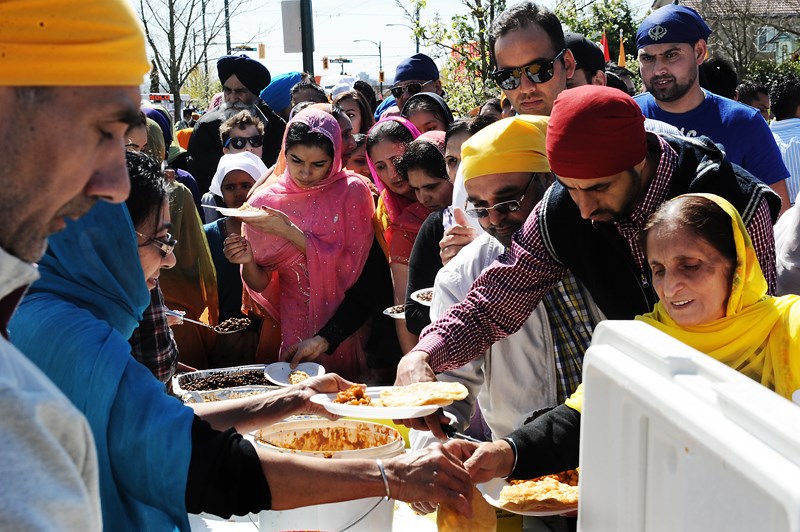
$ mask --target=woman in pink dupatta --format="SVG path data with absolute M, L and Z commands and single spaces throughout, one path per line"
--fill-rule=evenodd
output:
M 380 194 L 374 222 L 376 236 L 390 264 L 394 291 L 394 301 L 396 305 L 405 303 L 408 275 L 408 263 L 414 241 L 425 218 L 430 214 L 430 210 L 419 203 L 413 190 L 406 179 L 395 169 L 395 161 L 403 155 L 408 144 L 420 136 L 419 130 L 407 119 L 397 116 L 392 116 L 378 122 L 370 130 L 367 137 L 367 161 Z M 407 330 L 405 319 L 396 320 L 396 328 L 399 342 L 403 352 L 407 352 L 416 345 L 418 337 Z
M 347 175 L 341 168 L 342 140 L 340 126 L 331 115 L 320 110 L 308 109 L 295 116 L 287 125 L 284 141 L 286 168 L 274 183 L 256 193 L 249 201 L 249 205 L 265 210 L 267 215 L 260 218 L 246 218 L 244 239 L 226 244 L 226 254 L 232 262 L 243 264 L 242 273 L 249 296 L 267 310 L 281 323 L 282 353 L 290 346 L 316 333 L 334 313 L 343 299 L 345 291 L 353 285 L 363 268 L 373 237 L 371 222 L 374 211 L 369 189 L 361 179 Z M 354 379 L 366 372 L 366 361 L 363 346 L 365 335 L 360 331 L 341 344 L 334 353 L 319 359 L 326 369 Z M 278 306 L 266 298 L 274 272 L 278 272 L 279 296 Z

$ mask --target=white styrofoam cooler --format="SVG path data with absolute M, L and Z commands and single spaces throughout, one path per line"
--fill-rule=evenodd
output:
M 579 530 L 625 532 L 659 531 L 670 532 L 713 531 L 800 532 L 800 407 L 737 372 L 639 321 L 607 321 L 598 325 L 584 361 L 585 400 L 581 426 Z M 800 356 L 800 345 L 793 354 Z

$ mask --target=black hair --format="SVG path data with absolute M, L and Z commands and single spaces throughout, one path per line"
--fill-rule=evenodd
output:
M 184 108 L 182 112 L 182 116 L 191 116 L 193 112 L 191 108 Z
M 718 251 L 730 264 L 732 273 L 737 261 L 737 257 L 731 220 L 730 216 L 718 205 L 712 201 L 701 196 L 684 196 L 664 203 L 652 214 L 639 234 L 639 243 L 643 251 L 647 254 L 647 236 L 655 228 L 662 225 L 673 224 L 687 229 Z
M 400 143 L 407 144 L 414 140 L 413 135 L 406 126 L 396 120 L 385 120 L 373 126 L 367 135 L 367 152 L 369 152 L 379 143 L 385 140 L 396 143 Z
M 735 99 L 736 95 L 736 88 L 738 84 L 738 75 L 732 63 L 726 59 L 715 56 L 705 61 L 699 68 L 699 85 L 711 92 L 730 99 Z
M 427 97 L 412 97 L 407 102 L 402 110 L 402 116 L 409 118 L 415 113 L 420 112 L 429 112 L 446 126 L 453 122 L 445 115 L 444 111 L 438 102 L 431 98 Z
M 437 147 L 431 142 L 425 139 L 417 139 L 408 144 L 403 154 L 395 164 L 396 171 L 407 180 L 409 170 L 422 170 L 431 177 L 448 180 L 448 176 L 446 167 L 444 157 Z
M 482 115 L 478 115 L 470 118 L 456 120 L 451 124 L 448 127 L 445 138 L 445 147 L 450 140 L 452 137 L 465 133 L 471 136 L 491 124 L 498 120 L 494 117 Z
M 769 91 L 765 85 L 749 80 L 744 80 L 736 87 L 736 97 L 739 102 L 749 105 L 757 99 L 759 94 L 762 94 L 769 97 Z
M 770 92 L 771 106 L 772 112 L 777 120 L 782 120 L 795 117 L 800 103 L 800 78 L 793 76 L 788 76 L 774 83 Z
M 499 113 L 502 113 L 502 108 L 500 103 L 500 99 L 496 97 L 492 97 L 487 100 L 481 105 L 480 110 L 481 111 L 486 107 L 490 107 L 495 110 Z
M 320 132 L 311 131 L 310 127 L 306 124 L 301 122 L 293 122 L 288 127 L 285 143 L 285 151 L 287 151 L 296 145 L 312 146 L 322 148 L 328 156 L 333 158 L 334 154 L 334 146 L 330 139 Z
M 354 135 L 353 133 L 353 138 L 356 144 L 356 149 L 357 149 L 365 145 L 367 137 L 367 135 L 359 133 L 355 133 Z
M 126 151 L 126 162 L 131 184 L 131 191 L 126 203 L 134 228 L 140 227 L 149 220 L 158 216 L 164 202 L 168 198 L 167 185 L 159 164 L 151 157 L 145 153 Z
M 312 91 L 311 99 L 307 101 L 312 101 L 316 103 L 328 103 L 328 98 L 323 88 L 316 83 L 311 77 L 305 78 L 293 86 L 290 92 L 291 96 L 291 105 L 294 106 L 301 102 L 296 101 L 295 98 L 296 94 L 301 90 L 308 89 Z
M 635 91 L 634 74 L 626 68 L 617 65 L 612 62 L 608 62 L 605 67 L 606 79 L 606 85 L 610 87 L 619 89 L 631 96 L 635 96 Z M 634 87 L 632 91 L 625 82 L 626 77 Z
M 375 91 L 371 85 L 365 81 L 361 80 L 358 80 L 354 82 L 353 88 L 360 93 L 361 93 L 367 103 L 373 115 L 377 107 L 377 99 Z
M 539 25 L 547 34 L 556 53 L 566 48 L 565 40 L 561 22 L 555 14 L 546 8 L 530 1 L 523 1 L 506 9 L 492 22 L 489 32 L 489 47 L 492 58 L 496 63 L 494 47 L 497 39 L 513 31 L 528 27 L 533 24 Z M 562 55 L 561 62 L 565 61 Z

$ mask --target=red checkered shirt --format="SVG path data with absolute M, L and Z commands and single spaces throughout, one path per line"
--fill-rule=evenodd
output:
M 511 247 L 477 278 L 464 301 L 449 308 L 442 316 L 423 331 L 420 341 L 414 349 L 428 353 L 430 366 L 434 371 L 439 372 L 460 367 L 481 355 L 495 342 L 517 331 L 549 290 L 565 275 L 567 268 L 550 255 L 545 246 L 540 230 L 539 218 L 540 202 L 529 217 L 523 227 L 515 236 Z M 678 162 L 678 154 L 660 137 L 661 156 L 654 176 L 645 195 L 629 217 L 613 224 L 626 242 L 639 268 L 645 272 L 645 256 L 638 243 L 638 233 L 652 213 L 665 201 L 671 178 Z M 769 266 L 763 268 L 771 295 L 775 293 L 776 281 L 774 235 L 768 205 L 762 197 L 755 214 L 747 226 L 760 264 Z

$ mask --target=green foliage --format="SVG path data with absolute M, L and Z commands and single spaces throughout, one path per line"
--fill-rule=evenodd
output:
M 426 27 L 422 36 L 428 46 L 435 46 L 441 54 L 449 56 L 446 67 L 442 69 L 441 76 L 445 90 L 448 95 L 448 104 L 456 115 L 464 116 L 471 109 L 482 104 L 487 98 L 500 96 L 500 89 L 488 78 L 494 67 L 489 48 L 488 32 L 494 18 L 506 8 L 506 0 L 461 0 L 467 8 L 467 14 L 453 16 L 448 27 L 437 18 Z
M 218 92 L 222 92 L 222 85 L 216 77 L 206 76 L 201 67 L 197 67 L 190 74 L 182 88 L 182 91 L 190 96 L 190 100 L 192 104 L 200 108 L 207 108 L 209 104 L 211 97 Z
M 748 79 L 764 85 L 771 90 L 776 83 L 788 77 L 800 78 L 800 61 L 796 60 L 788 60 L 778 64 L 773 61 L 756 61 L 750 64 L 749 68 L 745 75 L 740 76 L 743 79 Z
M 578 0 L 559 0 L 555 8 L 555 12 L 564 25 L 571 31 L 583 34 L 589 39 L 599 43 L 605 30 L 609 45 L 610 59 L 616 63 L 619 56 L 619 40 L 621 31 L 627 55 L 635 51 L 635 39 L 636 31 L 641 21 L 636 19 L 633 14 L 632 7 L 628 0 L 599 0 L 592 3 L 587 11 L 585 2 L 581 0 L 578 7 Z

